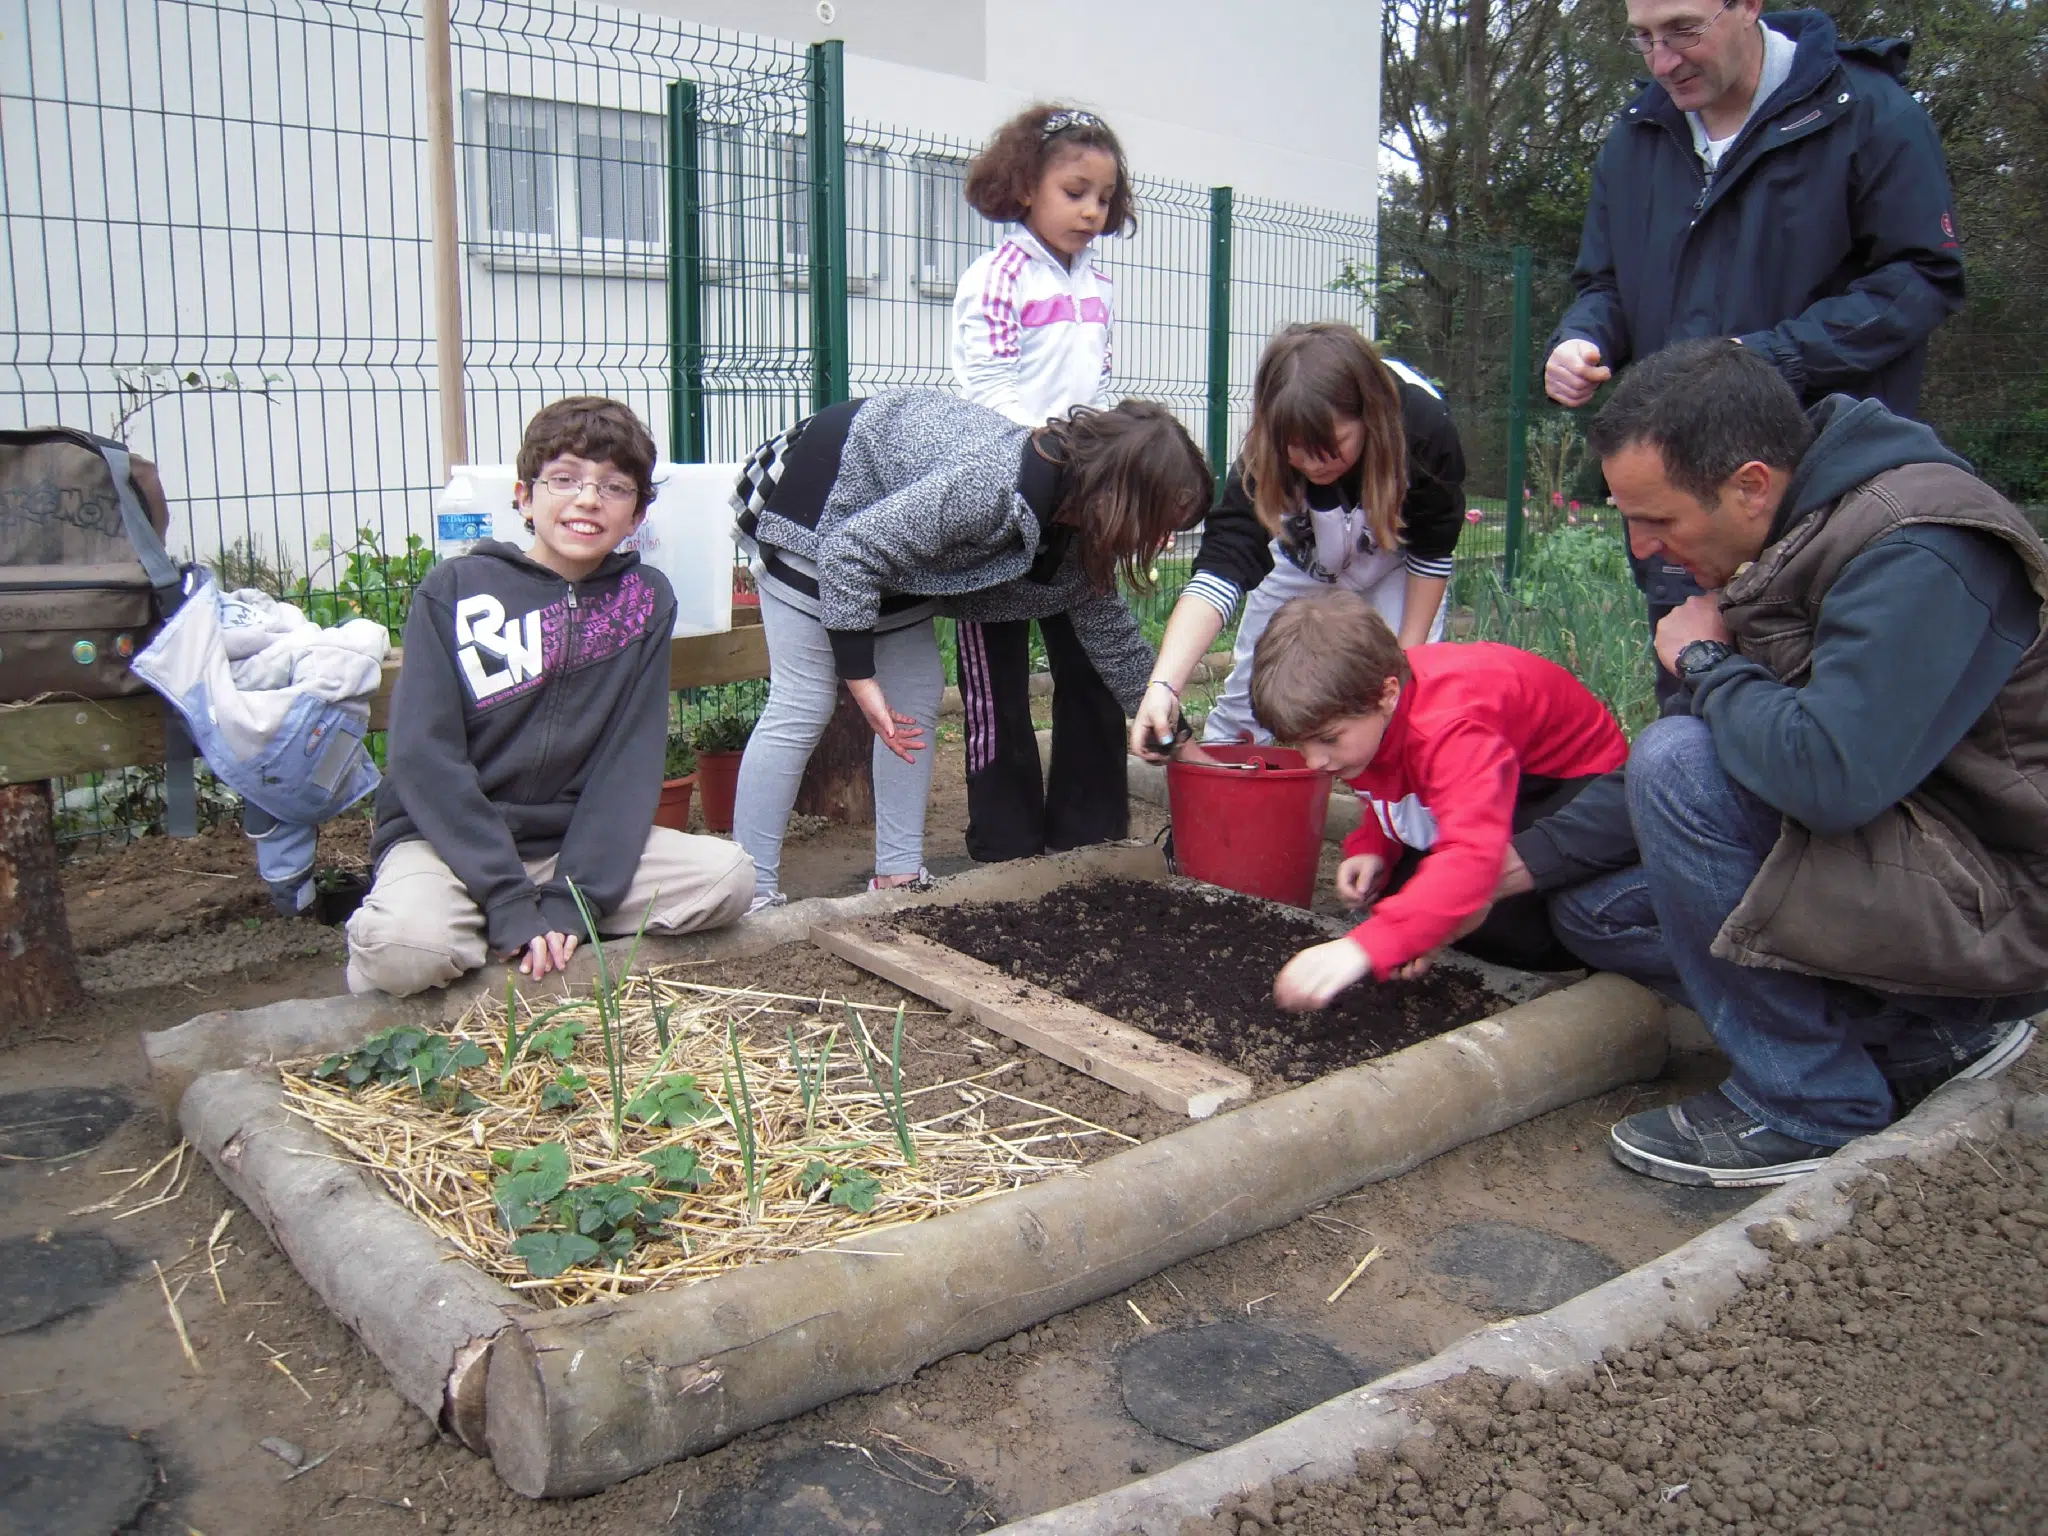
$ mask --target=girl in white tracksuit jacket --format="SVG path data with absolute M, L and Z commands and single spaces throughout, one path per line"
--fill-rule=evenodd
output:
M 966 398 L 1033 429 L 1080 406 L 1110 407 L 1114 284 L 1092 259 L 1096 236 L 1135 228 L 1130 181 L 1119 142 L 1106 124 L 1089 112 L 1041 103 L 1005 123 L 967 170 L 966 198 L 985 218 L 1021 227 L 963 274 L 954 303 L 951 361 L 959 389 Z M 1064 612 L 995 619 L 957 608 L 957 679 L 967 723 L 968 849 L 976 859 L 1001 860 L 1123 835 L 1127 830 L 1122 707 L 1079 650 Z M 1050 810 L 1041 776 L 1028 692 L 1030 628 L 1035 617 L 1055 679 L 1053 711 L 1061 745 Z

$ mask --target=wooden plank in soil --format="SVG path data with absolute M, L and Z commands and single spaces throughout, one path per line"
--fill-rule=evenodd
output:
M 1204 1119 L 1226 1105 L 1252 1096 L 1251 1079 L 1204 1056 L 1172 1046 L 1134 1027 L 1034 985 L 1023 984 L 991 966 L 918 935 L 813 926 L 811 942 L 942 1007 L 967 1011 L 983 1025 L 1110 1085 L 1195 1119 Z

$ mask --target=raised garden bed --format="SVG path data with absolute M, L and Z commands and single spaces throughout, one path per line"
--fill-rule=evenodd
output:
M 534 1497 L 584 1493 L 840 1396 L 901 1380 L 927 1362 L 988 1343 L 1490 1132 L 1657 1070 L 1663 1055 L 1662 1005 L 1632 984 L 1604 977 L 1193 1125 L 1015 1050 L 974 1021 L 905 1010 L 901 1051 L 893 1028 L 900 995 L 840 968 L 839 986 L 777 985 L 776 975 L 841 962 L 794 948 L 690 969 L 559 1015 L 517 1000 L 520 1035 L 583 1019 L 567 1060 L 500 1049 L 505 1019 L 481 1011 L 439 1022 L 448 1041 L 408 1085 L 363 1089 L 413 1100 L 436 1078 L 438 1130 L 399 1131 L 396 1141 L 439 1139 L 447 1161 L 404 1206 L 389 1191 L 392 1140 L 361 1140 L 361 1162 L 303 1116 L 279 1113 L 286 1090 L 271 1069 L 201 1070 L 180 1106 L 187 1134 L 325 1298 L 385 1362 L 397 1387 L 490 1457 L 509 1486 Z M 784 909 L 773 921 L 660 949 L 664 962 L 732 955 L 751 940 L 911 906 L 901 897 Z M 960 881 L 964 896 L 1156 868 L 1156 855 L 1111 848 Z M 666 1005 L 671 1042 L 690 998 L 708 1052 L 671 1095 L 683 1124 L 632 1115 L 642 1076 L 677 1077 L 678 1045 L 665 1063 L 655 1012 Z M 988 1159 L 958 1187 L 936 1183 L 945 1114 L 989 1132 Z M 553 1276 L 519 1275 L 510 1248 L 518 1236 L 584 1236 L 600 1248 Z M 847 1000 L 876 1048 L 826 1065 L 817 1104 L 804 1105 L 805 1086 L 836 1021 L 847 1040 Z M 335 1111 L 336 1094 L 301 1072 L 290 1092 L 315 1119 Z M 702 1275 L 690 1265 L 750 1233 L 751 1259 Z M 659 1259 L 665 1275 L 630 1282 L 619 1236 L 630 1227 L 630 1254 Z M 593 1183 L 613 1186 L 594 1225 L 569 1192 Z M 796 1090 L 771 1116 L 753 1097 L 773 1081 Z M 834 1177 L 832 1166 L 873 1180 L 873 1209 L 854 1210 L 859 1179 Z M 555 1161 L 516 1155 L 550 1143 L 569 1155 L 559 1189 Z M 181 1072 L 192 1056 L 158 1044 L 151 1055 Z M 907 1104 L 914 1162 L 899 1137 L 894 1104 Z M 220 1066 L 221 1020 L 203 1031 Z M 651 1153 L 695 1151 L 695 1169 Z M 712 992 L 742 978 L 753 998 Z M 226 1061 L 261 1059 L 247 1040 Z M 543 1104 L 553 1084 L 573 1102 Z
M 542 1009 L 517 997 L 474 1005 L 449 1033 L 401 1025 L 348 1052 L 283 1072 L 286 1105 L 345 1149 L 395 1198 L 473 1265 L 537 1305 L 560 1306 L 671 1287 L 943 1213 L 1080 1166 L 1086 1142 L 1122 1147 L 1136 1138 L 1055 1108 L 1023 1092 L 1023 1062 L 997 1052 L 948 1051 L 919 1036 L 942 1021 L 905 1005 L 783 992 L 778 953 L 751 969 L 766 976 L 756 988 L 648 974 Z

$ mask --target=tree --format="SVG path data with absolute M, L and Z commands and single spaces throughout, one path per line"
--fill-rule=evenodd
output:
M 1338 279 L 1370 297 L 1384 338 L 1438 379 L 1465 421 L 1476 487 L 1499 468 L 1490 440 L 1505 403 L 1510 328 L 1502 247 L 1525 243 L 1537 253 L 1534 353 L 1570 297 L 1568 281 L 1600 142 L 1648 70 L 1618 39 L 1626 18 L 1615 0 L 1385 0 L 1382 139 L 1386 161 L 1379 261 Z M 1929 111 L 1949 157 L 1970 295 L 1966 309 L 1935 334 L 1923 402 L 1928 418 L 2000 488 L 2021 499 L 2048 503 L 2048 329 L 2038 298 L 2048 279 L 2048 5 L 2035 0 L 1816 0 L 1846 40 L 1902 35 L 1913 44 L 1907 85 Z

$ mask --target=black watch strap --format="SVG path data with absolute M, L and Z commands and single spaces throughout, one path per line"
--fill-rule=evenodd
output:
M 1676 659 L 1676 672 L 1687 681 L 1695 679 L 1733 654 L 1732 647 L 1722 641 L 1701 639 L 1689 643 L 1680 650 Z

